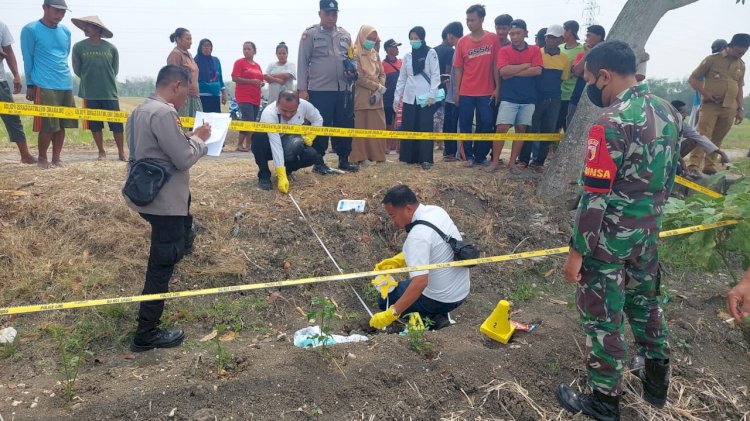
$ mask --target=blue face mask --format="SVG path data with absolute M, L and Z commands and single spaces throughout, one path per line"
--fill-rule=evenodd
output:
M 375 41 L 372 41 L 368 39 L 366 39 L 363 41 L 363 45 L 364 49 L 369 50 L 373 49 L 376 43 Z
M 413 49 L 418 49 L 422 47 L 423 41 L 421 40 L 410 40 L 410 44 Z

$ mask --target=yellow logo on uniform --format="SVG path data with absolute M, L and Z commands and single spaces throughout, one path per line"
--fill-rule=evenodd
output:
M 596 158 L 597 150 L 599 145 L 599 141 L 596 139 L 591 138 L 588 140 L 587 153 L 587 159 L 588 161 L 592 161 Z
M 586 167 L 584 172 L 585 176 L 595 178 L 605 179 L 609 179 L 611 178 L 611 174 L 610 170 L 603 169 L 597 168 L 592 168 Z

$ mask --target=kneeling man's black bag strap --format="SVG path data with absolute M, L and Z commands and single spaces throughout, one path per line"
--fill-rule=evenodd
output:
M 133 158 L 134 154 L 134 149 L 133 140 L 129 140 L 130 163 L 130 168 L 128 174 L 122 193 L 130 199 L 136 206 L 146 206 L 154 200 L 160 190 L 169 179 L 173 173 L 173 169 L 165 166 L 153 159 L 148 158 L 135 161 Z
M 415 225 L 419 224 L 427 226 L 433 229 L 444 241 L 450 245 L 454 253 L 454 260 L 457 261 L 474 259 L 479 257 L 479 251 L 473 244 L 458 240 L 446 234 L 432 223 L 422 220 L 417 220 L 406 226 L 407 232 L 411 230 Z M 476 265 L 466 266 L 467 267 L 473 267 Z

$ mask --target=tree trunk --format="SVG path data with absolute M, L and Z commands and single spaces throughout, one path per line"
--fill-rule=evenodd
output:
M 560 143 L 536 191 L 538 197 L 549 205 L 573 209 L 576 205 L 579 191 L 578 184 L 582 168 L 589 128 L 600 115 L 601 109 L 592 105 L 584 91 L 578 106 L 577 110 L 564 138 Z M 648 57 L 644 50 L 645 44 L 662 16 L 669 11 L 692 3 L 698 0 L 628 0 L 610 30 L 607 40 L 618 40 L 628 43 L 635 51 L 637 62 L 647 61 Z

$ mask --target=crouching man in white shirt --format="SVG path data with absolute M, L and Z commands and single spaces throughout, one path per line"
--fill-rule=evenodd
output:
M 273 160 L 278 180 L 277 186 L 279 191 L 283 193 L 288 193 L 289 187 L 288 175 L 297 170 L 311 166 L 315 166 L 315 172 L 322 175 L 334 173 L 323 161 L 323 157 L 311 146 L 315 136 L 284 135 L 279 133 L 253 133 L 251 148 L 258 168 L 259 187 L 263 190 L 271 190 L 271 174 L 268 164 L 268 160 Z M 277 101 L 270 103 L 261 114 L 260 123 L 302 125 L 307 123 L 313 126 L 323 126 L 323 119 L 319 111 L 308 101 L 300 99 L 296 91 L 286 90 L 280 93 Z
M 462 267 L 410 272 L 408 280 L 400 282 L 388 295 L 388 300 L 380 299 L 379 306 L 382 311 L 373 315 L 369 324 L 376 329 L 382 329 L 395 321 L 403 314 L 418 312 L 423 319 L 430 319 L 433 323 L 432 329 L 439 329 L 450 325 L 447 313 L 460 306 L 469 294 L 470 286 L 470 269 Z M 374 270 L 382 270 L 401 267 L 451 262 L 454 260 L 454 253 L 450 245 L 432 228 L 426 225 L 413 223 L 419 220 L 429 222 L 446 234 L 458 240 L 462 240 L 459 231 L 445 210 L 437 206 L 424 205 L 419 203 L 414 192 L 407 185 L 399 185 L 389 189 L 382 202 L 391 220 L 400 228 L 405 229 L 408 233 L 402 252 L 377 264 Z M 393 304 L 386 309 L 387 303 Z

